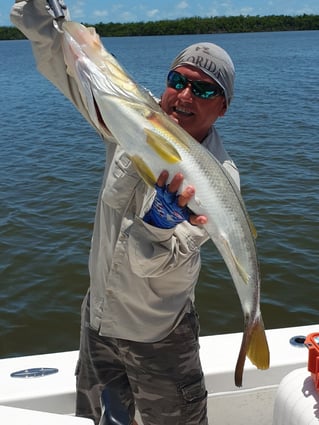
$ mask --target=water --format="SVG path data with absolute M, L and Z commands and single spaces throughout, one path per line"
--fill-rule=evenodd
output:
M 76 349 L 78 345 L 80 303 L 88 285 L 87 260 L 96 202 L 104 166 L 104 145 L 70 103 L 36 71 L 29 41 L 2 41 L 0 45 L 0 113 L 1 119 L 0 142 L 0 357 Z M 259 235 L 257 242 L 262 274 L 262 309 L 267 328 L 318 323 L 318 217 L 319 149 L 318 142 L 319 56 L 318 51 L 319 31 L 299 32 L 131 38 L 107 38 L 104 42 L 138 81 L 160 96 L 168 66 L 177 52 L 189 44 L 202 40 L 212 41 L 222 46 L 231 54 L 237 69 L 236 96 L 227 115 L 218 121 L 217 126 L 229 151 L 240 169 L 243 195 Z M 201 315 L 201 335 L 242 331 L 242 315 L 236 293 L 223 262 L 210 242 L 203 251 L 203 266 L 197 292 L 197 307 Z

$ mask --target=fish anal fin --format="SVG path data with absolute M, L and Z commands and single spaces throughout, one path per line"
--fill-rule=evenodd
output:
M 136 170 L 141 177 L 145 182 L 147 184 L 153 188 L 155 184 L 157 179 L 156 178 L 152 171 L 149 167 L 141 157 L 137 155 L 134 155 L 130 158 Z
M 176 163 L 181 161 L 181 157 L 175 147 L 165 138 L 159 134 L 150 130 L 146 128 L 144 130 L 147 136 L 146 142 L 158 155 L 161 158 L 168 163 Z
M 236 256 L 234 254 L 227 240 L 225 239 L 223 239 L 224 245 L 233 261 L 238 272 L 245 284 L 247 284 L 249 280 L 249 275 L 244 268 L 240 263 Z
M 249 345 L 247 351 L 247 356 L 254 365 L 259 369 L 264 370 L 269 368 L 270 358 L 269 348 L 268 345 L 264 327 L 261 317 L 259 318 L 253 328 L 253 329 Z

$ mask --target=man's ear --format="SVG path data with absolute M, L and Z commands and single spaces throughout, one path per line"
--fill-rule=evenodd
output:
M 223 98 L 223 104 L 222 104 L 219 116 L 220 117 L 224 116 L 227 110 L 227 107 L 226 100 L 227 99 Z

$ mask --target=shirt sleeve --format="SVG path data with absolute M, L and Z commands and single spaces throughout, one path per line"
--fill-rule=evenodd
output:
M 13 24 L 30 40 L 38 71 L 57 87 L 75 106 L 89 123 L 98 131 L 88 114 L 86 107 L 85 107 L 75 80 L 68 75 L 64 59 L 61 41 L 62 33 L 57 23 L 49 13 L 46 7 L 47 4 L 45 0 L 16 0 L 16 3 L 12 6 L 10 17 Z M 65 18 L 69 20 L 69 15 Z
M 158 277 L 163 276 L 174 271 L 181 270 L 186 267 L 188 271 L 194 269 L 194 276 L 187 276 L 190 280 L 194 279 L 200 266 L 200 245 L 206 241 L 208 237 L 207 233 L 202 229 L 196 227 L 186 222 L 184 222 L 171 229 L 161 229 L 150 225 L 146 223 L 140 218 L 136 217 L 133 224 L 130 228 L 128 242 L 128 251 L 131 268 L 134 273 L 140 277 Z

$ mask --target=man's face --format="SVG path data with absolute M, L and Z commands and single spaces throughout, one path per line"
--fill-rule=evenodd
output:
M 212 98 L 206 99 L 198 97 L 192 92 L 190 83 L 184 89 L 178 90 L 167 86 L 161 98 L 161 108 L 184 129 L 198 141 L 201 142 L 207 134 L 211 126 L 217 119 L 225 114 L 226 110 L 226 102 L 224 96 L 219 95 Z M 198 80 L 211 83 L 215 83 L 213 79 L 211 78 L 200 69 L 187 65 L 178 67 L 175 70 L 190 80 Z

